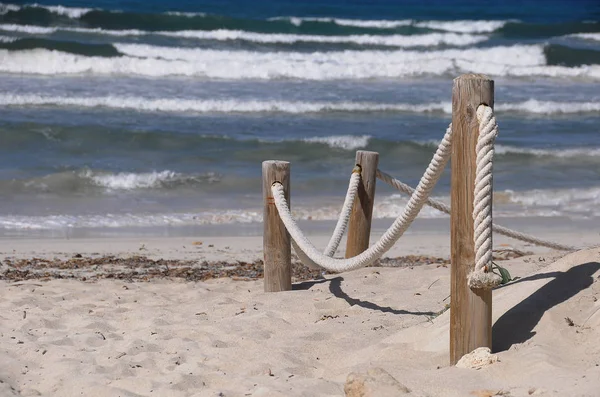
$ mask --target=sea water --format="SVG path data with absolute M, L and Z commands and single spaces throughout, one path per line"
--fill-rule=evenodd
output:
M 468 72 L 484 73 L 495 80 L 495 109 L 500 128 L 494 166 L 495 212 L 496 217 L 554 217 L 590 220 L 600 217 L 600 2 L 579 0 L 505 1 L 492 5 L 471 1 L 316 0 L 312 1 L 181 0 L 165 1 L 66 0 L 0 4 L 0 235 L 69 235 L 81 230 L 109 230 L 113 235 L 152 231 L 162 234 L 207 232 L 220 225 L 259 225 L 262 220 L 261 162 L 272 158 L 292 162 L 292 203 L 295 216 L 301 220 L 336 220 L 354 164 L 355 150 L 363 149 L 380 152 L 380 169 L 416 186 L 451 118 L 452 79 Z M 407 199 L 380 182 L 374 211 L 375 219 L 397 217 Z M 449 204 L 449 174 L 447 170 L 432 194 Z M 426 207 L 419 217 L 434 218 L 446 216 Z

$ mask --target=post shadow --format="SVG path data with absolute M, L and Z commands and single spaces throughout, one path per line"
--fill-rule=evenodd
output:
M 424 312 L 417 311 L 417 312 L 395 309 L 388 306 L 380 306 L 372 302 L 362 300 L 351 297 L 341 289 L 341 284 L 344 278 L 339 276 L 330 280 L 329 288 L 331 293 L 335 296 L 344 300 L 352 306 L 357 305 L 366 309 L 375 310 L 385 313 L 390 313 L 398 315 L 408 315 L 431 316 L 437 315 L 438 313 L 430 311 Z
M 571 268 L 565 272 L 544 273 L 521 279 L 516 282 L 524 282 L 543 278 L 554 277 L 554 279 L 533 293 L 501 316 L 493 326 L 493 352 L 507 351 L 512 345 L 525 342 L 536 334 L 533 330 L 547 310 L 569 299 L 590 286 L 594 281 L 593 276 L 600 268 L 600 262 L 589 262 Z

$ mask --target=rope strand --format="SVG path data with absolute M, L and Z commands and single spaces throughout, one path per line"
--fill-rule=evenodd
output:
M 531 235 L 513 230 L 503 226 L 493 223 L 492 225 L 493 231 L 499 234 L 525 242 L 558 250 L 569 251 L 573 251 L 577 249 L 576 247 L 565 245 L 535 237 Z M 399 191 L 404 193 L 410 195 L 414 192 L 414 188 L 397 179 L 394 178 L 389 174 L 379 169 L 377 171 L 377 178 L 395 188 Z M 451 210 L 449 206 L 439 201 L 429 198 L 426 202 L 426 204 L 433 208 L 445 213 L 449 215 Z

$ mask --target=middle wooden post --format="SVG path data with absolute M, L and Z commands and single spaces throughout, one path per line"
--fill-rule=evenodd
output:
M 450 365 L 456 364 L 461 357 L 479 347 L 492 347 L 492 289 L 472 289 L 468 287 L 467 276 L 475 267 L 474 222 L 473 218 L 474 190 L 476 171 L 476 145 L 479 134 L 479 124 L 476 113 L 478 106 L 482 104 L 493 107 L 494 103 L 494 81 L 485 76 L 477 74 L 466 74 L 454 79 L 452 102 L 452 130 L 453 128 L 451 168 L 451 289 L 450 326 Z
M 348 234 L 346 250 L 346 258 L 353 257 L 365 251 L 369 246 L 373 205 L 374 201 L 376 184 L 376 174 L 378 166 L 379 155 L 377 152 L 365 151 L 357 151 L 356 156 L 356 165 L 361 166 L 361 182 L 359 183 L 357 195 L 354 203 L 348 227 Z

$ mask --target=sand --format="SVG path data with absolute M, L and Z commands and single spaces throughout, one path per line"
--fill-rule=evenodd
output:
M 519 280 L 494 291 L 494 350 L 478 369 L 449 366 L 449 266 L 441 259 L 388 267 L 370 267 L 313 281 L 297 281 L 290 292 L 264 293 L 261 279 L 224 277 L 189 280 L 167 274 L 132 280 L 89 276 L 100 269 L 90 267 L 73 279 L 43 275 L 19 280 L 0 280 L 0 396 L 330 396 L 355 395 L 390 396 L 404 394 L 410 396 L 596 396 L 600 395 L 600 248 L 585 249 L 567 255 L 498 239 L 497 249 L 531 251 L 536 253 L 500 262 Z M 20 259 L 47 258 L 62 263 L 111 256 L 124 259 L 142 257 L 152 260 L 207 261 L 210 265 L 225 267 L 261 259 L 261 237 L 188 238 L 9 239 L 0 240 L 1 275 Z M 445 258 L 449 255 L 447 234 L 408 235 L 387 256 L 411 254 Z M 581 235 L 560 236 L 563 243 L 583 241 Z M 318 235 L 315 241 L 324 246 L 327 240 Z M 587 233 L 588 242 L 598 238 Z

